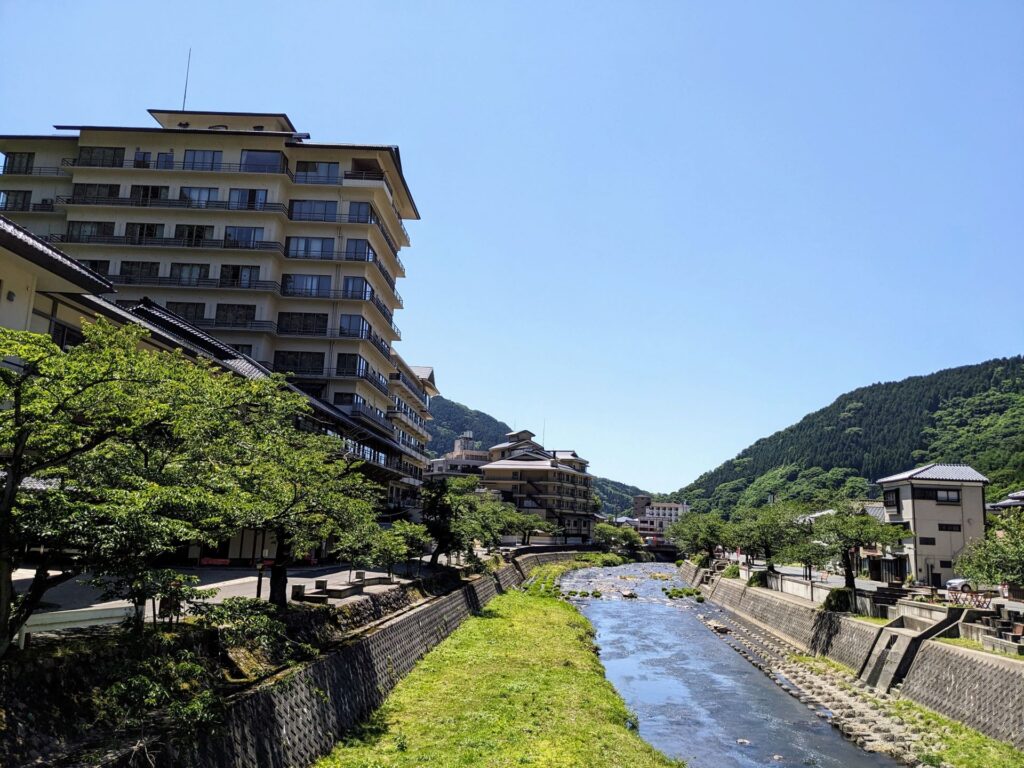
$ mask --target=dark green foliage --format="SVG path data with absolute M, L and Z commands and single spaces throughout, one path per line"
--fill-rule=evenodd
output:
M 853 591 L 845 588 L 831 590 L 827 596 L 822 606 L 823 610 L 837 612 L 852 612 L 855 604 L 853 596 Z
M 732 563 L 725 568 L 722 572 L 722 577 L 725 578 L 736 579 L 740 577 L 740 572 L 738 564 Z
M 760 570 L 752 572 L 747 581 L 747 586 L 756 587 L 768 587 L 767 571 Z
M 765 505 L 771 492 L 778 498 L 816 504 L 839 495 L 851 498 L 866 496 L 872 480 L 931 461 L 968 463 L 994 479 L 989 498 L 1024 486 L 1024 358 L 1017 356 L 856 389 L 838 398 L 834 403 L 803 418 L 800 422 L 754 443 L 735 458 L 700 476 L 695 482 L 671 494 L 668 498 L 689 501 L 696 511 L 720 511 L 727 515 L 737 506 Z
M 479 449 L 484 450 L 505 440 L 506 434 L 513 430 L 508 424 L 498 420 L 486 413 L 471 409 L 460 403 L 439 396 L 431 398 L 430 409 L 434 419 L 429 426 L 432 437 L 427 449 L 435 455 L 440 456 L 452 450 L 455 439 L 465 431 L 472 431 Z M 633 496 L 647 494 L 640 488 L 605 478 L 594 477 L 592 489 L 601 503 L 601 513 L 612 517 L 619 516 L 632 510 Z

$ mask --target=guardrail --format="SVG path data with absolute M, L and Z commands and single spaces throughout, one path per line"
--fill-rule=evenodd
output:
M 48 612 L 33 614 L 20 629 L 17 638 L 18 649 L 23 649 L 27 638 L 30 634 L 93 626 L 117 624 L 134 614 L 133 606 L 102 607 Z

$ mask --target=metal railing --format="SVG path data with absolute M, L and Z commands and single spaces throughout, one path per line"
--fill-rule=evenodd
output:
M 57 203 L 64 205 L 93 205 L 139 207 L 175 208 L 197 210 L 278 212 L 285 213 L 288 207 L 281 203 L 241 203 L 233 201 L 200 201 L 188 199 L 116 197 L 108 196 L 89 196 L 73 195 L 56 197 Z
M 50 242 L 65 243 L 144 246 L 186 248 L 213 249 L 272 250 L 284 253 L 284 246 L 279 242 L 258 240 L 240 241 L 218 238 L 131 236 L 51 234 L 48 238 Z
M 0 171 L 0 175 L 36 176 L 65 175 L 66 173 L 65 169 L 61 167 L 45 166 L 34 166 L 27 168 L 13 168 L 4 166 Z
M 428 403 L 428 397 L 425 392 L 421 389 L 400 371 L 388 374 L 391 381 L 398 381 L 404 385 L 411 393 L 421 401 L 425 407 Z
M 350 415 L 360 417 L 371 422 L 377 426 L 383 429 L 390 434 L 394 433 L 395 429 L 393 425 L 389 423 L 385 417 L 379 415 L 375 410 L 364 404 L 355 403 L 348 406 Z
M 367 370 L 360 371 L 355 369 L 317 366 L 307 367 L 298 367 L 266 362 L 263 365 L 275 372 L 297 377 L 308 378 L 329 378 L 352 379 L 362 379 L 367 381 L 381 392 L 387 395 L 387 386 L 381 382 Z
M 178 171 L 191 171 L 233 173 L 272 174 L 283 174 L 291 179 L 293 175 L 286 162 L 276 163 L 258 162 L 232 163 L 220 161 L 190 160 L 175 161 L 169 160 L 145 160 L 129 159 L 119 163 L 95 162 L 82 162 L 76 158 L 64 158 L 61 162 L 62 167 L 108 168 Z

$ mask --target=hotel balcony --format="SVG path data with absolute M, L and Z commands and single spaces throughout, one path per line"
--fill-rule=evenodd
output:
M 134 246 L 203 249 L 269 250 L 284 253 L 284 247 L 280 242 L 258 240 L 238 241 L 219 238 L 177 237 L 155 237 L 135 236 L 50 234 L 47 239 L 53 243 L 62 243 L 115 246 Z
M 401 372 L 399 371 L 388 374 L 390 381 L 400 383 L 422 404 L 424 408 L 428 407 L 429 401 L 428 397 L 424 391 Z

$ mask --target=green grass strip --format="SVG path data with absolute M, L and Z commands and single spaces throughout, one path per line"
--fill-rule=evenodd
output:
M 643 741 L 634 729 L 635 719 L 607 679 L 594 649 L 592 625 L 569 604 L 551 597 L 512 591 L 493 600 L 479 617 L 471 618 L 416 665 L 364 730 L 317 763 L 317 768 L 433 768 L 531 766 L 558 768 L 647 768 L 685 765 L 667 758 Z

